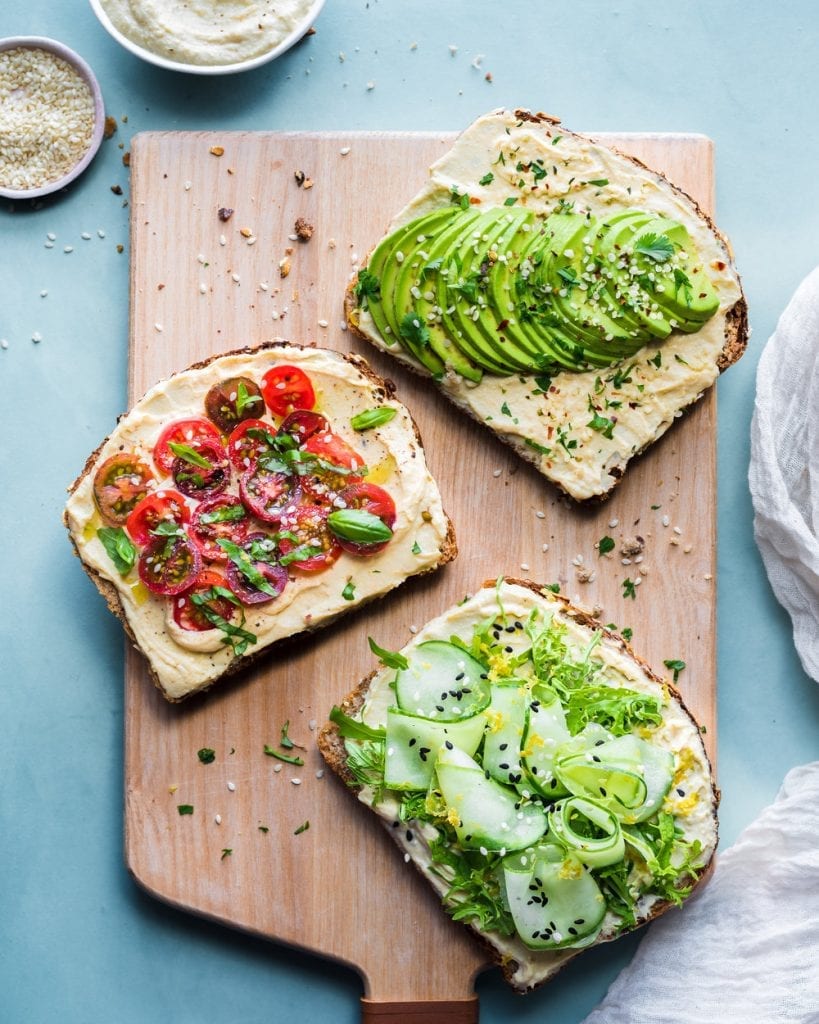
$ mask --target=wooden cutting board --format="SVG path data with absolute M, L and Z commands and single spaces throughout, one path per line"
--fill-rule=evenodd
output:
M 152 686 L 139 656 L 129 650 L 126 668 L 126 860 L 131 873 L 148 892 L 178 907 L 351 965 L 363 975 L 365 1020 L 477 1020 L 472 981 L 488 960 L 466 929 L 451 923 L 377 822 L 323 769 L 314 738 L 333 704 L 374 667 L 366 636 L 393 650 L 408 641 L 411 630 L 500 573 L 560 584 L 563 593 L 601 611 L 602 621 L 633 628 L 633 647 L 662 672 L 664 660 L 684 660 L 678 686 L 703 725 L 712 758 L 715 752 L 715 397 L 713 391 L 632 467 L 608 503 L 588 510 L 571 507 L 534 471 L 420 380 L 342 329 L 342 296 L 355 263 L 378 241 L 391 217 L 422 185 L 429 165 L 451 142 L 453 135 L 392 133 L 172 133 L 139 134 L 132 148 L 130 399 L 136 399 L 158 379 L 212 354 L 278 337 L 364 353 L 378 372 L 393 378 L 420 426 L 430 464 L 457 530 L 460 556 L 432 577 L 417 580 L 310 638 L 297 638 L 265 657 L 253 671 L 183 705 L 169 706 Z M 709 210 L 713 207 L 712 144 L 700 135 L 632 135 L 607 139 L 667 175 Z M 264 744 L 277 745 L 285 722 L 306 763 L 297 769 L 264 755 Z M 621 565 L 620 544 L 636 534 L 646 541 L 642 564 Z M 294 222 L 302 216 L 315 230 L 307 242 L 294 239 Z M 618 543 L 613 555 L 600 559 L 594 546 L 606 534 Z M 215 750 L 215 762 L 203 766 L 196 754 L 203 746 Z M 625 579 L 640 580 L 633 598 L 623 597 Z M 584 567 L 596 572 L 591 583 L 578 581 Z M 180 816 L 179 804 L 193 805 L 193 815 Z M 219 208 L 234 210 L 228 221 L 220 220 Z

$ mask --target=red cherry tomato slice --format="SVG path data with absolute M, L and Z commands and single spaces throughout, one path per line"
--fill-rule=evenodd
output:
M 202 595 L 217 587 L 230 589 L 224 576 L 209 569 L 205 569 L 200 572 L 191 588 L 173 599 L 172 610 L 174 621 L 181 629 L 191 631 L 205 631 L 216 628 L 199 605 L 192 600 L 193 595 Z M 214 613 L 229 622 L 238 611 L 237 606 L 225 597 L 215 596 L 207 601 L 207 607 Z
M 281 424 L 278 431 L 279 434 L 290 434 L 300 446 L 309 438 L 319 432 L 330 432 L 330 425 L 327 419 L 321 414 L 303 409 L 299 409 L 288 415 Z
M 231 463 L 242 474 L 252 467 L 259 455 L 272 450 L 274 446 L 273 441 L 277 432 L 275 427 L 259 419 L 247 419 L 238 425 L 231 433 L 227 443 L 227 453 Z
M 158 524 L 165 521 L 173 521 L 181 525 L 188 523 L 192 515 L 183 495 L 174 490 L 162 488 L 149 494 L 140 500 L 129 515 L 126 522 L 126 530 L 136 544 L 143 546 L 149 543 L 153 532 Z
M 184 453 L 175 458 L 172 465 L 172 475 L 178 489 L 188 496 L 200 499 L 223 492 L 230 482 L 230 464 L 225 451 L 221 443 L 202 440 L 196 440 L 184 446 Z
M 198 505 L 193 513 L 190 526 L 190 535 L 206 561 L 224 563 L 228 561 L 228 556 L 218 542 L 220 538 L 229 540 L 240 545 L 245 541 L 250 523 L 250 518 L 244 506 L 239 498 L 230 494 L 219 494 L 207 498 Z
M 96 504 L 102 518 L 110 524 L 120 526 L 125 524 L 129 516 L 136 506 L 148 493 L 149 485 L 154 479 L 151 469 L 135 455 L 123 452 L 110 457 L 103 462 L 95 474 L 93 488 Z
M 177 595 L 188 589 L 196 579 L 202 567 L 202 558 L 198 549 L 186 534 L 180 532 L 177 536 L 155 536 L 141 553 L 138 563 L 138 570 L 140 578 L 147 588 L 154 593 L 170 596 Z
M 228 434 L 242 421 L 264 414 L 264 402 L 259 388 L 254 381 L 247 377 L 233 377 L 220 382 L 211 387 L 205 398 L 205 410 L 208 417 L 223 433 Z
M 298 367 L 287 365 L 280 365 L 272 368 L 266 372 L 262 379 L 262 393 L 269 409 L 277 416 L 286 416 L 294 410 L 311 410 L 315 404 L 315 392 L 307 375 Z
M 351 484 L 340 493 L 339 498 L 346 508 L 362 509 L 378 517 L 392 530 L 396 520 L 396 508 L 392 497 L 379 486 L 365 482 Z M 363 544 L 339 538 L 339 543 L 344 550 L 354 555 L 367 556 L 379 552 L 388 544 L 390 540 L 377 543 Z
M 304 450 L 315 455 L 322 460 L 347 469 L 360 470 L 365 466 L 365 460 L 340 436 L 328 430 L 315 433 L 308 438 L 304 446 Z
M 231 589 L 245 605 L 256 605 L 270 602 L 281 594 L 288 582 L 288 574 L 285 568 L 278 564 L 275 560 L 276 542 L 263 532 L 248 535 L 242 547 L 247 554 L 253 571 L 259 575 L 266 585 L 265 589 L 259 588 L 233 560 L 228 562 L 226 570 Z M 255 558 L 257 550 L 264 558 Z
M 299 503 L 303 495 L 298 476 L 267 469 L 257 463 L 240 478 L 240 494 L 245 507 L 262 522 L 278 523 L 283 513 Z
M 190 418 L 175 421 L 167 425 L 161 433 L 154 447 L 153 455 L 156 466 L 166 475 L 171 473 L 174 461 L 177 457 L 170 447 L 170 443 L 185 445 L 189 446 L 198 441 L 208 441 L 221 445 L 221 436 L 215 426 L 207 420 L 202 418 Z
M 336 561 L 342 552 L 337 538 L 331 531 L 327 523 L 329 509 L 313 505 L 301 505 L 281 517 L 280 532 L 285 535 L 280 537 L 279 545 L 282 561 L 291 568 L 304 572 L 316 572 L 326 569 Z M 288 556 L 298 553 L 300 557 L 290 562 Z

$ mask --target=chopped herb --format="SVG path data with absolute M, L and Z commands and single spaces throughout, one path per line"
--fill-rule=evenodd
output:
M 675 683 L 678 681 L 679 675 L 686 667 L 685 661 L 678 659 L 672 659 L 670 660 L 664 660 L 663 664 L 664 664 L 666 668 L 673 672 L 673 680 Z
M 662 362 L 662 352 L 658 349 L 654 357 L 650 358 L 648 361 L 653 364 L 656 368 L 660 369 Z
M 647 233 L 636 240 L 634 247 L 635 251 L 657 263 L 667 262 L 674 254 L 674 245 L 665 234 Z
M 192 593 L 190 597 L 191 602 L 198 608 L 209 622 L 225 634 L 225 643 L 231 647 L 235 656 L 240 658 L 246 651 L 248 646 L 257 643 L 257 636 L 239 626 L 235 626 L 223 617 L 211 607 L 211 603 L 222 597 L 241 610 L 241 624 L 245 622 L 243 609 L 239 600 L 228 588 L 216 586 L 200 593 Z
M 373 639 L 372 637 L 368 637 L 368 642 L 372 653 L 376 655 L 386 667 L 405 670 L 409 667 L 409 663 L 406 657 L 399 652 L 392 652 L 380 647 Z
M 675 286 L 675 294 L 677 294 L 682 288 L 686 304 L 690 307 L 693 296 L 692 288 L 690 280 L 686 274 L 678 268 L 675 268 L 673 274 Z
M 181 816 L 191 815 L 194 813 L 194 809 L 193 805 L 187 804 L 181 804 L 177 806 L 178 814 Z
M 504 206 L 511 207 L 517 203 L 518 197 L 507 197 L 504 201 Z
M 122 527 L 102 527 L 97 530 L 97 536 L 113 563 L 117 571 L 124 576 L 132 569 L 136 561 L 137 550 Z
M 269 826 L 259 825 L 258 828 L 259 831 L 265 834 L 269 833 Z
M 542 445 L 530 438 L 525 438 L 524 441 L 527 446 L 544 456 L 548 456 L 552 454 L 552 449 Z
M 280 736 L 280 746 L 285 749 L 293 749 L 295 745 L 293 741 L 290 739 L 288 734 L 290 722 L 287 719 L 281 729 Z
M 634 581 L 627 577 L 622 584 L 624 598 L 636 599 L 636 587 Z
M 603 536 L 597 544 L 599 555 L 603 555 L 608 553 L 614 549 L 615 543 L 613 539 L 609 536 Z
M 633 629 L 630 627 L 624 627 L 621 631 L 621 635 L 627 642 L 631 642 L 633 635 Z
M 423 349 L 429 345 L 429 331 L 419 316 L 412 312 L 404 316 L 399 325 L 399 333 L 402 338 L 407 341 L 410 346 L 416 346 Z
M 380 297 L 380 281 L 378 277 L 368 269 L 364 268 L 359 272 L 354 291 L 360 307 L 366 310 L 368 307 L 370 298 L 377 299 Z
M 397 415 L 397 409 L 387 406 L 381 406 L 381 407 L 369 409 L 357 414 L 351 418 L 350 422 L 353 429 L 359 432 L 375 428 L 383 425 L 389 422 Z
M 182 444 L 170 441 L 168 446 L 175 456 L 192 465 L 208 470 L 212 468 L 212 463 L 189 445 Z
M 412 554 L 417 555 L 421 554 L 422 549 L 416 540 L 413 544 L 411 551 L 412 551 Z
M 355 585 L 351 579 L 349 579 L 342 591 L 342 598 L 347 601 L 353 601 L 355 598 Z
M 309 820 L 306 820 L 299 826 L 294 830 L 294 835 L 298 835 L 304 832 L 309 829 L 310 825 Z
M 615 421 L 612 419 L 601 416 L 595 409 L 592 419 L 587 424 L 591 429 L 601 434 L 608 439 L 612 439 Z
M 198 750 L 197 754 L 199 761 L 203 764 L 209 764 L 214 762 L 216 757 L 215 751 L 211 748 L 204 747 Z
M 223 848 L 221 852 L 221 860 L 223 860 L 227 857 L 231 855 L 233 851 L 232 848 Z
M 546 585 L 544 588 L 556 594 L 559 594 L 561 588 L 559 583 L 557 582 L 550 584 Z
M 373 728 L 345 714 L 338 706 L 333 706 L 328 718 L 338 727 L 339 734 L 345 738 L 376 742 L 383 742 L 385 738 L 385 728 Z M 370 645 L 373 646 L 373 642 L 370 638 Z
M 609 180 L 605 178 L 600 179 L 596 179 L 588 180 L 585 184 L 599 187 L 603 187 L 609 184 Z
M 512 415 L 507 402 L 505 400 L 501 407 L 501 413 L 506 416 L 511 417 Z
M 551 143 L 553 146 L 557 144 L 563 137 L 562 135 L 557 135 L 552 139 L 552 143 Z
M 686 366 L 690 365 L 687 362 L 682 356 L 677 353 L 675 353 L 675 360 L 680 363 Z
M 569 292 L 578 284 L 578 278 L 576 272 L 572 267 L 568 266 L 557 270 L 557 274 L 566 285 L 568 286 Z
M 265 755 L 275 758 L 283 762 L 297 766 L 304 766 L 304 761 L 299 755 L 289 755 L 276 750 L 273 746 L 265 744 L 263 749 Z
M 487 172 L 483 177 L 479 179 L 479 185 L 484 186 L 491 184 L 494 179 L 494 174 L 491 172 Z

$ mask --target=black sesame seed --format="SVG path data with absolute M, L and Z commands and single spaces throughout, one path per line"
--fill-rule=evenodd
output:
M 605 788 L 601 786 L 600 788 L 599 786 L 599 791 L 600 793 L 604 798 L 607 797 L 607 792 Z
M 458 675 L 457 674 L 454 680 L 459 681 L 466 677 L 465 676 L 465 672 L 461 671 Z
M 577 933 L 577 929 L 572 926 L 569 926 L 567 930 L 569 934 L 575 936 L 579 933 Z
M 414 836 L 411 830 L 407 829 L 405 835 L 407 841 L 410 842 L 414 840 Z
M 592 754 L 592 760 L 597 763 L 601 763 L 601 760 L 598 755 Z
M 515 630 L 515 626 L 508 626 L 504 628 L 507 633 L 513 633 L 517 630 Z
M 426 762 L 427 756 L 430 752 L 430 748 L 422 747 L 419 750 L 419 756 L 422 761 Z
M 585 923 L 585 919 L 580 918 L 582 919 L 575 919 L 574 924 L 578 925 L 582 925 Z
M 513 653 L 513 649 L 514 650 L 512 646 L 507 645 L 503 650 L 507 653 Z
M 502 751 L 506 750 L 508 746 L 508 742 L 504 742 L 504 743 L 499 745 L 499 749 Z
M 444 711 L 444 707 L 440 705 L 436 705 L 436 710 L 439 712 L 443 713 Z
M 517 630 L 521 630 L 523 629 L 523 625 L 520 621 L 516 620 L 514 624 L 514 625 Z
M 409 741 L 409 747 L 413 747 L 416 744 L 417 740 L 415 737 L 411 737 Z
M 486 779 L 490 779 L 491 777 L 489 770 L 485 770 L 484 773 Z
M 676 790 L 677 794 L 681 797 L 685 797 L 685 790 L 681 788 L 677 788 Z
M 500 765 L 499 763 L 499 768 L 503 770 L 508 770 L 510 766 L 509 765 L 508 763 L 501 763 Z
M 451 741 L 447 740 L 446 739 L 445 744 L 445 745 L 448 750 L 452 750 L 453 749 L 453 745 Z

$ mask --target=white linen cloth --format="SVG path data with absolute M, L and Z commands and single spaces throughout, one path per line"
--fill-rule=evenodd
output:
M 584 1024 L 819 1024 L 819 761 L 790 771 L 776 799 L 741 835 L 733 847 L 719 854 L 713 878 L 680 910 L 673 910 L 651 925 L 634 958 L 613 983 L 602 1003 L 586 1018 Z
M 761 357 L 758 367 L 755 409 L 751 429 L 751 457 L 749 480 L 755 513 L 754 534 L 774 593 L 792 618 L 795 646 L 805 671 L 819 682 L 819 268 L 806 277 L 783 314 Z

